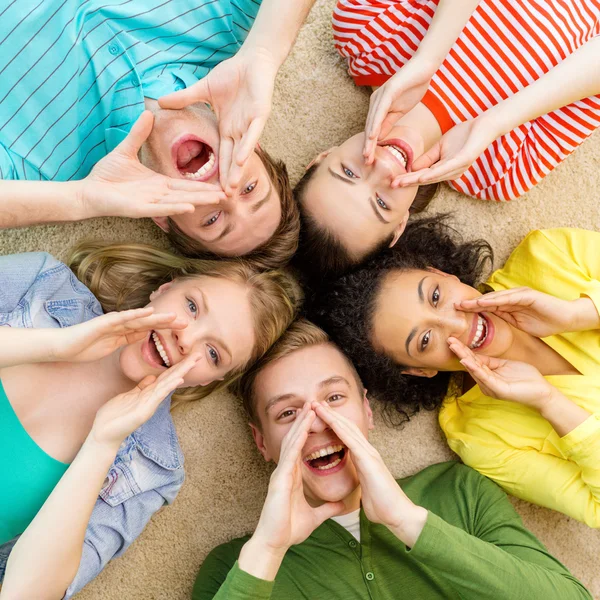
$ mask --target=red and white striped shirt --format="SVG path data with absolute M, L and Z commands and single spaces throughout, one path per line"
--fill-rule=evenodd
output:
M 482 0 L 432 80 L 429 89 L 422 102 L 432 111 L 444 133 L 454 125 L 475 117 L 535 81 L 600 32 L 600 0 Z M 492 143 L 464 175 L 449 184 L 460 192 L 482 199 L 509 200 L 518 197 L 532 188 L 600 125 L 600 96 L 594 96 L 571 104 L 522 125 Z M 427 31 L 439 0 L 338 0 L 333 16 L 335 47 L 348 61 L 350 74 L 358 85 L 380 86 L 411 58 Z

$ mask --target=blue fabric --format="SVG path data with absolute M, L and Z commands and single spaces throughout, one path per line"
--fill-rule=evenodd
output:
M 260 7 L 259 0 L 5 0 L 0 8 L 0 179 L 75 180 L 85 177 L 96 162 L 121 141 L 144 109 L 144 95 L 154 99 L 193 84 L 218 64 L 237 53 Z
M 170 396 L 160 406 L 152 418 L 127 438 L 120 447 L 95 506 L 87 529 L 82 557 L 78 572 L 65 597 L 69 598 L 95 577 L 113 557 L 121 555 L 142 531 L 154 512 L 166 503 L 172 503 L 184 480 L 183 457 L 170 413 Z M 102 309 L 96 298 L 74 275 L 68 267 L 46 253 L 27 253 L 0 257 L 0 326 L 48 328 L 65 327 L 86 321 L 102 314 Z M 3 577 L 7 559 L 16 539 L 0 546 L 0 582 Z

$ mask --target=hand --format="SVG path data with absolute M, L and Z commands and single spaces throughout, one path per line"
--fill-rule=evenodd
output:
M 500 359 L 473 353 L 470 349 L 455 338 L 449 337 L 448 345 L 479 386 L 484 394 L 494 398 L 516 402 L 542 411 L 545 405 L 552 399 L 555 389 L 541 374 L 535 367 L 523 362 Z
M 135 218 L 150 217 L 162 217 L 194 212 L 196 206 L 217 205 L 226 197 L 220 186 L 212 184 L 168 177 L 153 171 L 141 164 L 138 158 L 138 152 L 150 134 L 153 126 L 154 118 L 150 111 L 145 111 L 134 125 L 126 138 L 111 152 L 99 161 L 83 181 L 80 201 L 87 216 L 98 217 L 114 216 Z
M 136 342 L 144 338 L 150 330 L 168 327 L 172 329 L 184 329 L 187 324 L 183 321 L 177 321 L 175 313 L 153 314 L 153 307 L 109 313 L 82 323 L 55 331 L 53 337 L 54 342 L 51 352 L 51 360 L 77 362 L 85 362 L 97 360 L 110 354 L 122 346 Z
M 154 375 L 146 377 L 135 387 L 130 391 L 116 396 L 100 408 L 96 415 L 90 436 L 98 444 L 112 448 L 118 447 L 124 439 L 149 419 L 163 400 L 178 387 L 183 384 L 185 375 L 191 370 L 200 358 L 200 353 L 188 357 L 164 372 L 157 379 Z
M 282 554 L 291 546 L 302 542 L 319 526 L 327 519 L 340 513 L 344 507 L 343 502 L 327 503 L 315 508 L 311 507 L 306 500 L 303 489 L 301 452 L 306 442 L 311 425 L 315 418 L 315 413 L 310 408 L 310 404 L 306 402 L 282 443 L 279 463 L 271 477 L 268 492 L 258 525 L 252 538 L 255 544 L 259 541 L 262 548 L 268 548 L 271 553 L 278 552 Z
M 277 66 L 268 53 L 245 52 L 241 49 L 235 56 L 220 63 L 205 77 L 189 88 L 160 98 L 159 103 L 162 108 L 173 109 L 180 109 L 197 102 L 204 102 L 210 104 L 218 119 L 220 139 L 219 158 L 219 171 L 222 188 L 228 193 L 240 184 L 243 168 L 258 142 L 270 113 Z
M 486 120 L 479 116 L 478 118 L 460 123 L 451 128 L 435 145 L 413 162 L 411 172 L 396 177 L 392 183 L 392 187 L 404 187 L 427 184 L 456 179 L 466 172 L 470 167 L 485 150 L 498 136 L 495 130 L 489 126 Z
M 363 152 L 366 164 L 372 164 L 378 139 L 379 140 L 385 139 L 398 120 L 415 107 L 425 94 L 429 86 L 435 67 L 427 65 L 413 58 L 406 63 L 397 73 L 371 95 L 369 110 L 366 121 L 365 132 L 365 144 Z
M 424 526 L 427 516 L 426 510 L 413 504 L 394 479 L 377 450 L 369 442 L 356 425 L 323 402 L 313 402 L 312 406 L 318 417 L 333 429 L 339 438 L 347 447 L 358 475 L 361 487 L 362 505 L 366 516 L 371 522 L 383 524 L 395 533 L 406 545 L 413 546 Z
M 455 304 L 455 308 L 465 312 L 491 312 L 515 327 L 534 336 L 542 338 L 552 335 L 578 330 L 578 320 L 579 308 L 583 305 L 582 301 L 592 303 L 590 299 L 581 299 L 573 301 L 568 301 L 525 287 L 521 287 L 487 294 L 475 299 L 463 301 Z

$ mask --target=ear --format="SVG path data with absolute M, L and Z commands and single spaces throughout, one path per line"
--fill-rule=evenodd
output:
M 306 167 L 305 170 L 311 169 L 310 168 L 314 165 L 320 163 L 334 148 L 334 147 L 322 152 L 315 157 Z
M 426 368 L 409 367 L 402 370 L 401 373 L 403 374 L 421 377 L 431 378 L 438 374 L 438 370 Z
M 249 423 L 255 443 L 259 451 L 265 460 L 265 461 L 270 462 L 272 459 L 268 450 L 265 444 L 264 436 L 263 435 L 257 426 L 252 423 Z
M 368 427 L 369 431 L 375 429 L 372 410 L 370 405 L 370 401 L 368 395 L 367 389 L 363 389 L 363 404 L 368 420 Z
M 174 282 L 172 281 L 171 281 L 161 285 L 157 290 L 153 291 L 150 295 L 150 299 L 151 301 L 157 298 L 169 289 L 170 289 Z
M 427 270 L 440 276 L 449 278 L 454 279 L 457 281 L 460 281 L 459 278 L 455 275 L 444 272 L 432 267 L 427 267 Z
M 159 226 L 165 233 L 169 233 L 168 217 L 152 217 L 152 219 L 158 227 Z
M 390 248 L 394 246 L 404 231 L 406 227 L 409 216 L 409 212 L 407 211 L 402 221 L 396 228 L 394 231 L 394 236 L 389 246 Z

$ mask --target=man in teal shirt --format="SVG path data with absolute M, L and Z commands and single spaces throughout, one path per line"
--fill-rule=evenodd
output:
M 55 2 L 11 0 L 0 8 L 0 203 L 0 227 L 21 226 L 39 222 L 76 220 L 94 216 L 151 217 L 169 233 L 178 248 L 196 254 L 208 251 L 223 255 L 246 255 L 266 245 L 273 236 L 289 235 L 288 246 L 272 262 L 285 262 L 283 255 L 294 250 L 297 233 L 297 213 L 291 210 L 291 195 L 284 168 L 255 147 L 269 111 L 276 72 L 288 53 L 303 20 L 314 0 L 281 4 L 273 0 L 203 0 L 59 0 Z M 176 92 L 186 90 L 210 102 L 220 121 L 204 103 L 162 111 L 157 100 L 166 94 L 166 104 L 179 101 Z
M 277 463 L 255 534 L 220 546 L 210 553 L 199 572 L 193 592 L 194 600 L 344 599 L 385 600 L 409 599 L 518 600 L 592 600 L 585 588 L 526 530 L 502 489 L 467 466 L 452 462 L 432 466 L 411 477 L 396 482 L 376 450 L 368 443 L 368 431 L 374 427 L 369 402 L 354 366 L 319 328 L 303 320 L 292 326 L 265 358 L 241 381 L 240 390 L 256 444 L 264 458 Z

